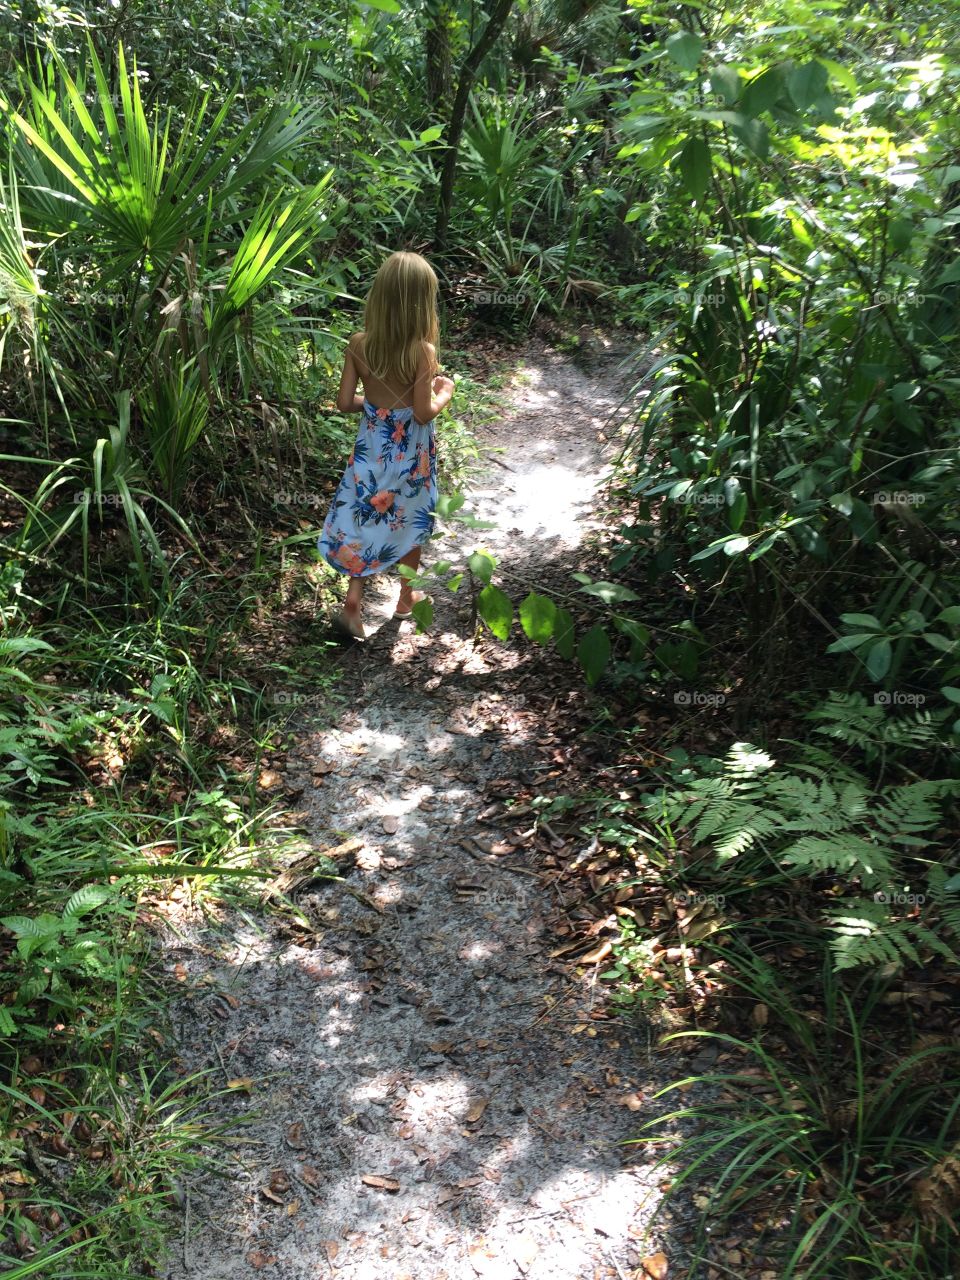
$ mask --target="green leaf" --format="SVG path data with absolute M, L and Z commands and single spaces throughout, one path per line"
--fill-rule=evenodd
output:
M 741 491 L 736 497 L 733 503 L 728 510 L 728 519 L 731 527 L 736 533 L 741 527 L 747 511 L 748 501 L 747 494 Z
M 816 60 L 803 64 L 796 65 L 787 73 L 787 88 L 797 108 L 802 111 L 826 92 L 828 85 L 828 74 L 825 66 Z
M 586 675 L 589 686 L 595 685 L 600 678 L 610 658 L 611 646 L 609 638 L 603 627 L 597 624 L 582 637 L 577 648 L 577 655 Z
M 401 7 L 397 0 L 360 0 L 359 5 L 360 9 L 370 8 L 390 14 L 397 14 L 401 12 Z
M 632 590 L 620 584 L 604 581 L 596 581 L 580 587 L 581 592 L 600 598 L 607 604 L 628 601 L 637 601 L 641 598 Z
M 572 615 L 565 609 L 558 607 L 554 627 L 554 638 L 558 651 L 562 657 L 568 660 L 573 658 L 575 646 L 575 638 L 574 621 Z
M 873 644 L 867 652 L 866 659 L 866 666 L 868 673 L 874 681 L 878 682 L 884 678 L 890 669 L 892 657 L 892 647 L 890 641 L 884 638 Z
M 783 92 L 784 84 L 783 73 L 779 67 L 769 67 L 749 82 L 744 90 L 741 101 L 741 109 L 747 115 L 756 116 L 774 105 Z
M 843 636 L 829 645 L 825 652 L 828 653 L 849 652 L 875 638 L 873 633 L 860 632 L 856 634 Z
M 418 633 L 425 631 L 432 624 L 434 615 L 434 607 L 432 602 L 428 599 L 417 601 L 413 606 L 411 612 L 418 625 Z
M 769 129 L 763 121 L 756 119 L 748 119 L 741 125 L 735 125 L 731 126 L 733 132 L 744 141 L 753 152 L 764 159 L 769 154 Z
M 935 621 L 940 621 L 952 626 L 960 626 L 960 606 L 950 606 L 941 611 L 937 616 Z
M 477 601 L 478 614 L 496 637 L 503 641 L 507 640 L 513 618 L 513 605 L 509 598 L 497 586 L 487 585 L 479 594 Z
M 747 549 L 750 545 L 750 541 L 748 537 L 740 536 L 728 539 L 723 546 L 724 553 L 729 556 L 733 556 Z
M 522 628 L 527 637 L 538 644 L 544 644 L 553 636 L 556 621 L 557 607 L 552 599 L 531 591 L 519 607 L 519 615 Z
M 431 126 L 421 132 L 419 136 L 420 142 L 426 144 L 435 141 L 443 135 L 443 126 Z
M 494 557 L 485 551 L 478 550 L 471 553 L 467 562 L 472 573 L 483 582 L 489 584 L 496 562 Z
M 678 167 L 685 186 L 695 200 L 699 200 L 707 188 L 711 172 L 710 148 L 702 138 L 690 136 L 687 140 L 678 156 Z
M 960 688 L 949 686 L 943 686 L 940 690 L 941 694 L 949 701 L 960 705 Z
M 736 68 L 728 65 L 722 65 L 711 69 L 709 77 L 710 88 L 713 93 L 723 99 L 726 105 L 731 106 L 736 102 L 739 96 L 741 87 L 740 77 Z
M 947 637 L 935 632 L 924 632 L 923 637 L 930 646 L 941 652 L 952 653 L 956 647 L 956 642 L 951 640 Z
M 883 628 L 883 624 L 873 615 L 857 613 L 844 613 L 839 616 L 845 624 L 867 627 L 876 632 L 882 632 Z
M 665 42 L 666 51 L 673 61 L 686 70 L 691 71 L 695 69 L 699 61 L 703 47 L 701 39 L 693 33 L 685 30 L 673 33 Z
M 78 917 L 102 905 L 115 896 L 107 886 L 92 884 L 88 884 L 83 886 L 69 898 L 63 909 L 63 918 Z

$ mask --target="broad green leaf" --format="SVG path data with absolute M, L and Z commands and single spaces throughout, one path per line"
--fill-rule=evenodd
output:
M 849 652 L 875 638 L 873 633 L 863 632 L 844 636 L 833 642 L 826 648 L 826 653 Z
M 778 100 L 784 90 L 784 80 L 782 70 L 774 66 L 766 69 L 748 83 L 742 94 L 741 109 L 746 115 L 755 116 L 768 109 Z
M 359 0 L 359 8 L 364 9 L 370 8 L 390 14 L 397 14 L 401 12 L 401 7 L 397 0 Z
M 68 900 L 63 909 L 63 917 L 78 917 L 102 905 L 114 896 L 113 892 L 106 886 L 94 884 L 87 884 L 78 889 Z
M 878 682 L 884 678 L 890 669 L 892 657 L 892 647 L 889 640 L 882 639 L 872 645 L 866 654 L 866 669 L 873 680 Z
M 472 573 L 484 583 L 489 584 L 496 562 L 493 556 L 484 551 L 477 550 L 471 553 L 467 562 Z
M 497 586 L 487 585 L 479 594 L 477 600 L 477 610 L 479 615 L 494 635 L 504 642 L 508 637 L 513 617 L 513 605 L 509 598 Z
M 443 135 L 443 126 L 431 126 L 421 132 L 419 136 L 420 142 L 426 144 L 435 141 Z
M 803 64 L 796 65 L 787 73 L 787 88 L 797 108 L 802 111 L 826 92 L 828 85 L 828 74 L 825 66 L 816 60 Z
M 603 627 L 597 624 L 582 637 L 577 648 L 577 655 L 586 675 L 589 686 L 595 685 L 600 678 L 609 661 L 611 649 L 609 637 Z
M 924 632 L 923 637 L 930 646 L 941 652 L 949 653 L 954 651 L 956 647 L 956 642 L 939 633 L 933 632 Z
M 935 620 L 947 623 L 952 626 L 960 626 L 960 605 L 947 607 L 938 614 Z
M 603 581 L 598 581 L 578 588 L 585 593 L 596 597 L 608 604 L 629 601 L 638 601 L 641 597 L 630 589 L 620 584 Z
M 728 539 L 723 546 L 724 553 L 729 556 L 735 555 L 747 549 L 750 544 L 749 538 L 743 536 L 739 536 Z
M 519 607 L 519 615 L 522 628 L 529 639 L 539 644 L 545 644 L 554 633 L 557 611 L 557 607 L 552 599 L 531 591 Z
M 873 615 L 858 613 L 844 613 L 839 616 L 845 624 L 867 627 L 876 632 L 882 632 L 883 628 L 883 624 Z
M 710 69 L 709 80 L 711 91 L 722 99 L 727 106 L 731 106 L 737 101 L 741 88 L 741 81 L 736 68 L 727 64 Z
M 684 184 L 693 197 L 698 200 L 704 193 L 708 185 L 711 171 L 710 152 L 707 144 L 702 138 L 690 136 L 687 140 L 678 156 L 678 165 Z
M 562 607 L 558 607 L 554 627 L 554 638 L 558 651 L 562 657 L 568 660 L 572 659 L 575 651 L 575 638 L 574 621 L 572 615 Z
M 434 609 L 433 603 L 428 598 L 415 603 L 412 608 L 412 615 L 418 625 L 418 633 L 422 632 L 429 628 L 433 621 Z
M 955 703 L 960 704 L 960 688 L 952 686 L 942 686 L 940 692 L 948 701 Z
M 673 33 L 665 42 L 666 51 L 673 61 L 686 70 L 690 71 L 694 70 L 698 63 L 703 49 L 703 44 L 700 38 L 692 32 L 683 30 Z

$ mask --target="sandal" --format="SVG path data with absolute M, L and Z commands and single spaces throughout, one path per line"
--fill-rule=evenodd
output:
M 412 604 L 417 604 L 424 600 L 430 600 L 431 598 L 426 592 L 414 591 Z M 412 605 L 411 608 L 405 611 L 395 611 L 394 617 L 401 620 L 411 618 L 412 616 Z

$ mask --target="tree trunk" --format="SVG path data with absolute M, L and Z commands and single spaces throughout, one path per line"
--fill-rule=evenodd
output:
M 449 111 L 452 70 L 450 32 L 451 8 L 448 0 L 426 0 L 426 26 L 424 32 L 425 69 L 426 77 L 426 96 L 430 114 L 433 119 L 447 118 Z
M 446 246 L 460 140 L 463 131 L 467 102 L 479 66 L 502 31 L 515 0 L 496 0 L 487 24 L 475 45 L 470 49 L 461 67 L 456 94 L 450 116 L 441 178 L 440 197 L 435 230 L 435 248 L 442 250 Z

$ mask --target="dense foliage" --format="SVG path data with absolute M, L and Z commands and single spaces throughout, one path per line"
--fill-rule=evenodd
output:
M 0 1 L 0 893 L 0 1167 L 7 1196 L 0 1259 L 10 1277 L 143 1274 L 163 1240 L 160 1198 L 197 1153 L 198 1095 L 163 1071 L 162 990 L 144 976 L 144 897 L 176 881 L 201 900 L 242 892 L 296 836 L 256 788 L 260 762 L 282 738 L 283 710 L 300 692 L 290 655 L 245 667 L 266 613 L 332 585 L 313 553 L 322 483 L 333 478 L 351 426 L 327 409 L 366 282 L 389 249 L 426 251 L 443 279 L 444 333 L 464 318 L 516 334 L 540 318 L 621 322 L 645 333 L 612 489 L 604 567 L 576 577 L 576 609 L 543 590 L 512 600 L 483 541 L 430 570 L 437 581 L 472 594 L 478 622 L 503 639 L 517 620 L 528 639 L 578 663 L 623 752 L 658 748 L 630 799 L 594 795 L 592 824 L 631 880 L 727 909 L 680 944 L 702 946 L 702 972 L 764 1014 L 711 1031 L 762 1064 L 772 1102 L 737 1078 L 685 1150 L 685 1178 L 713 1171 L 713 1217 L 733 1213 L 745 1185 L 768 1194 L 785 1221 L 782 1275 L 844 1280 L 890 1273 L 940 1280 L 957 1264 L 953 1219 L 960 1208 L 960 1041 L 944 1010 L 911 1001 L 918 986 L 955 991 L 960 941 L 956 755 L 960 740 L 960 351 L 960 46 L 952 5 L 783 0 L 715 6 L 564 0 L 283 5 L 257 0 L 226 10 L 185 0 L 14 6 Z M 606 976 L 625 1010 L 649 1004 L 650 938 L 627 910 Z M 483 405 L 483 391 L 464 377 L 444 444 L 447 474 L 466 482 L 474 446 L 461 414 Z M 678 718 L 668 751 L 612 715 L 668 699 Z M 302 639 L 313 690 L 336 680 L 324 642 Z M 51 1176 L 39 1149 L 86 1153 L 68 1186 Z M 730 742 L 715 754 L 699 735 L 705 720 L 722 722 Z M 440 515 L 471 529 L 460 494 L 445 496 Z M 890 1006 L 906 1011 L 890 1073 Z M 793 953 L 788 977 L 768 962 L 773 942 Z M 824 1038 L 813 1035 L 805 1011 L 816 1004 Z

